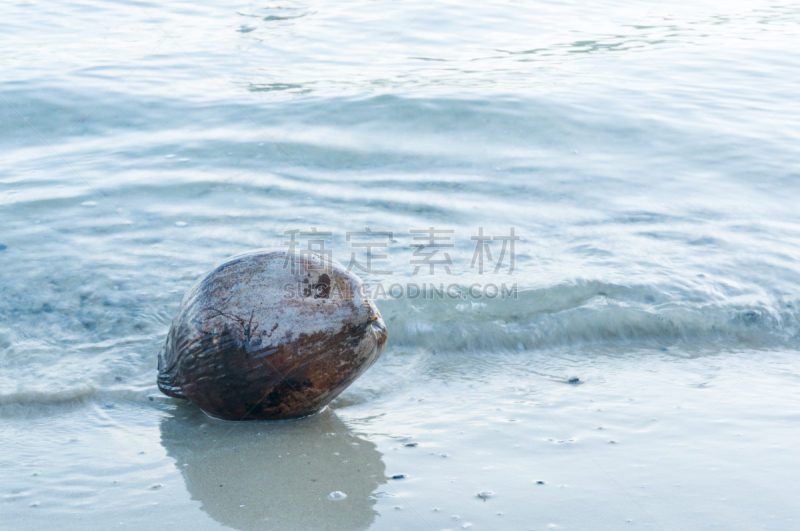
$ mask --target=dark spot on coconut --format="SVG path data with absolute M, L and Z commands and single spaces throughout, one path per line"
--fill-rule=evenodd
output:
M 246 406 L 246 414 L 243 416 L 251 416 L 256 418 L 263 414 L 264 410 L 264 406 L 260 401 L 250 406 Z M 280 411 L 280 408 L 277 409 Z
M 329 298 L 330 294 L 330 277 L 326 274 L 321 274 L 318 281 L 315 287 L 315 293 L 314 297 L 320 299 L 325 299 Z

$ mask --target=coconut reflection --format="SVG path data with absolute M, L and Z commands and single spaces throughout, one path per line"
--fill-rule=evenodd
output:
M 373 507 L 376 500 L 370 496 L 385 479 L 385 467 L 374 444 L 353 435 L 339 418 L 328 409 L 316 415 L 292 421 L 231 423 L 210 419 L 194 407 L 178 407 L 173 415 L 163 419 L 161 425 L 161 443 L 183 474 L 190 494 L 212 518 L 225 525 L 239 530 L 292 530 L 296 529 L 357 530 L 369 528 L 377 514 Z

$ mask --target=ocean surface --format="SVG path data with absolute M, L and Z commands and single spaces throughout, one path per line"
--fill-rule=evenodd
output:
M 0 465 L 0 527 L 38 530 L 57 521 L 69 529 L 615 529 L 798 529 L 800 341 L 800 5 L 780 2 L 466 2 L 441 1 L 87 2 L 5 2 L 0 27 Z M 293 230 L 300 249 L 325 250 L 342 264 L 359 263 L 387 324 L 390 342 L 382 359 L 323 413 L 297 422 L 231 424 L 210 419 L 190 405 L 162 396 L 155 385 L 157 357 L 181 298 L 196 280 L 224 258 L 256 248 L 289 248 Z M 420 248 L 432 229 L 441 247 Z

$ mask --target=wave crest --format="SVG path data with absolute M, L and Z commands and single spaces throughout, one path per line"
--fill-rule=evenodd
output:
M 443 298 L 412 301 L 402 299 L 377 301 L 390 333 L 390 344 L 445 350 L 530 350 L 572 345 L 617 342 L 647 343 L 656 346 L 692 341 L 706 343 L 734 341 L 741 346 L 783 345 L 796 340 L 799 329 L 796 301 L 762 300 L 746 296 L 710 301 L 695 297 L 673 297 L 648 286 L 624 286 L 594 281 L 582 281 L 545 288 L 519 291 L 516 299 L 462 300 Z

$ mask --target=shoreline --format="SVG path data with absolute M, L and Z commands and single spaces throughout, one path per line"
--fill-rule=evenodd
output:
M 747 351 L 725 356 L 641 356 L 621 349 L 617 356 L 564 352 L 487 355 L 485 363 L 459 368 L 457 356 L 393 351 L 323 413 L 294 421 L 232 423 L 210 419 L 193 406 L 169 399 L 159 406 L 119 403 L 109 407 L 91 401 L 69 413 L 32 419 L 4 419 L 8 470 L 11 481 L 3 494 L 5 528 L 33 529 L 57 517 L 64 529 L 124 529 L 166 522 L 174 529 L 374 529 L 414 528 L 529 529 L 615 529 L 624 524 L 638 530 L 649 526 L 742 529 L 765 523 L 774 528 L 788 528 L 796 521 L 794 471 L 800 462 L 791 446 L 796 429 L 789 420 L 800 415 L 800 399 L 787 397 L 784 389 L 800 379 L 794 360 L 798 352 Z M 327 499 L 333 492 L 344 492 L 345 499 Z M 567 382 L 573 373 L 581 378 L 578 385 Z

